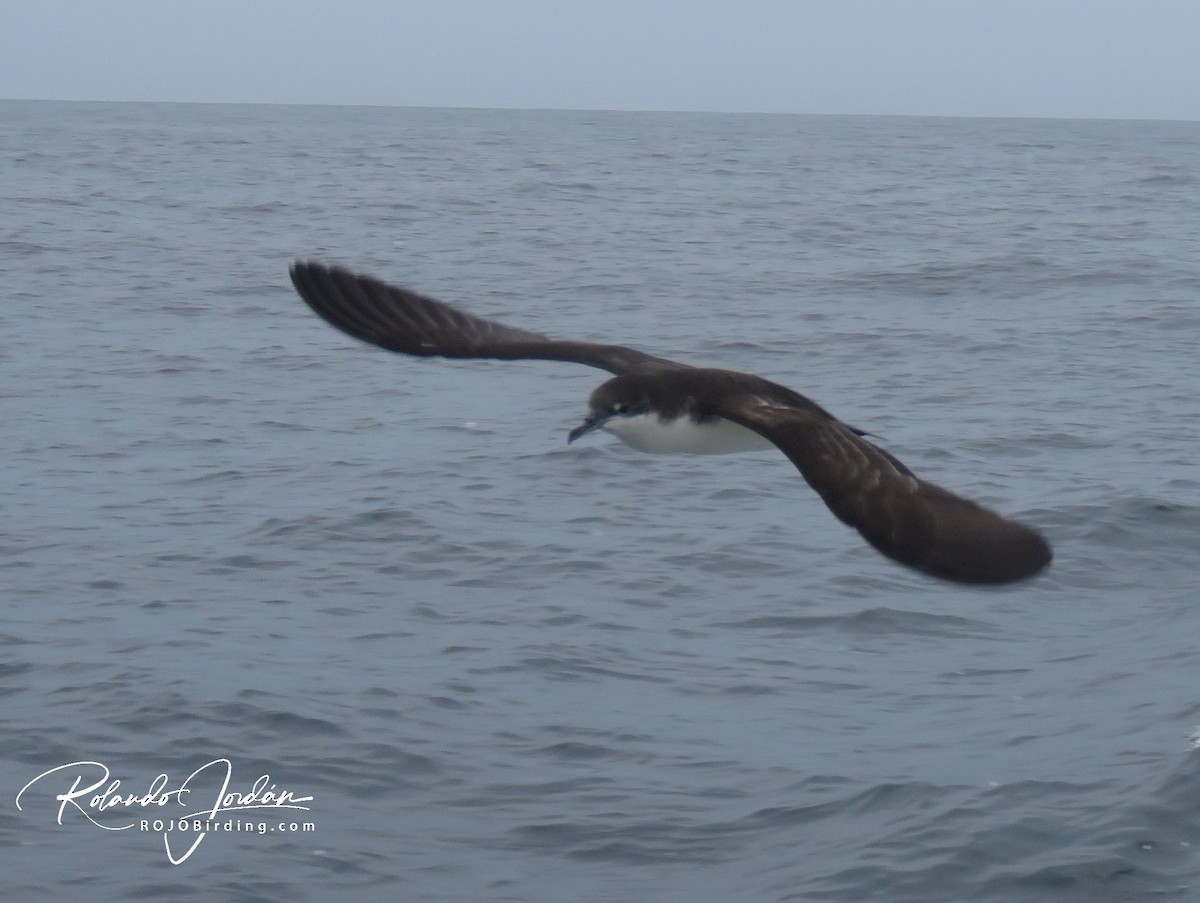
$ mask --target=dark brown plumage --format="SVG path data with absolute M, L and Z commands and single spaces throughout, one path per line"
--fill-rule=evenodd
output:
M 325 320 L 355 338 L 404 354 L 453 358 L 532 359 L 574 362 L 606 370 L 616 375 L 592 394 L 589 419 L 571 437 L 628 414 L 653 412 L 665 421 L 685 416 L 702 423 L 720 418 L 750 430 L 779 447 L 838 518 L 858 530 L 871 546 L 893 559 L 932 576 L 963 583 L 1001 584 L 1029 577 L 1041 571 L 1053 558 L 1048 542 L 1035 530 L 916 477 L 900 461 L 799 393 L 751 374 L 687 366 L 621 346 L 559 340 L 476 317 L 410 290 L 321 264 L 298 262 L 291 267 L 291 278 L 302 298 Z

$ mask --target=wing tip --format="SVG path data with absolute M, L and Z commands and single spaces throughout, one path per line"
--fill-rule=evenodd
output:
M 296 259 L 289 265 L 288 272 L 294 287 L 304 300 L 315 308 L 315 302 L 319 300 L 318 290 L 321 282 L 332 280 L 340 269 L 311 260 Z
M 908 563 L 922 572 L 958 583 L 996 586 L 1017 583 L 1033 578 L 1044 571 L 1053 561 L 1053 549 L 1042 533 L 1024 524 L 1002 519 L 999 525 L 989 525 L 987 537 L 962 536 L 934 546 L 923 561 Z

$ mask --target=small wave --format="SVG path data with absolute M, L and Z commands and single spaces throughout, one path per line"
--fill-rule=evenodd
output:
M 714 626 L 773 631 L 778 634 L 807 633 L 830 629 L 841 631 L 858 636 L 873 636 L 902 634 L 947 637 L 980 637 L 994 634 L 997 628 L 988 622 L 951 615 L 942 615 L 885 608 L 874 608 L 841 615 L 805 616 L 764 616 L 735 621 L 719 622 Z

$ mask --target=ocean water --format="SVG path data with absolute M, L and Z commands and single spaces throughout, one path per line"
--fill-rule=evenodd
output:
M 0 896 L 7 900 L 468 901 L 1131 901 L 1200 898 L 1200 587 L 1200 417 L 1200 123 L 41 103 L 0 102 L 0 467 L 0 698 Z M 565 446 L 602 372 L 553 363 L 414 361 L 355 344 L 314 317 L 290 288 L 286 266 L 297 256 L 344 263 L 537 332 L 625 343 L 684 361 L 756 372 L 799 390 L 872 435 L 921 475 L 1039 526 L 1056 546 L 1052 569 L 1028 583 L 990 590 L 937 583 L 886 561 L 835 520 L 781 455 L 643 457 L 603 435 Z M 209 811 L 201 830 L 170 820 Z

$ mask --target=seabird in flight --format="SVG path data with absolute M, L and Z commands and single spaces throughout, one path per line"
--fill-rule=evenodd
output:
M 569 433 L 568 442 L 602 428 L 637 450 L 658 453 L 720 453 L 778 447 L 839 519 L 858 530 L 870 545 L 896 561 L 934 577 L 970 584 L 1003 584 L 1036 575 L 1052 560 L 1050 546 L 1037 531 L 919 478 L 893 456 L 801 394 L 752 374 L 689 366 L 618 345 L 560 340 L 477 317 L 413 291 L 335 267 L 298 260 L 289 271 L 297 291 L 314 311 L 332 325 L 358 339 L 392 351 L 423 357 L 514 360 L 531 359 L 569 362 L 595 367 L 615 375 L 592 392 L 585 421 Z

